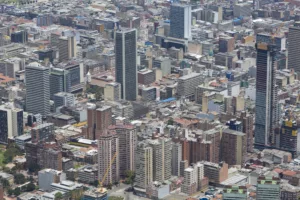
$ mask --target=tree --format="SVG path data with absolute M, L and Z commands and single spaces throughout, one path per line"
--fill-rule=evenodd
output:
M 57 192 L 55 195 L 55 200 L 59 200 L 63 198 L 63 196 L 61 192 Z
M 26 191 L 29 192 L 35 190 L 35 184 L 31 182 L 26 186 Z
M 26 181 L 26 179 L 24 175 L 19 173 L 17 174 L 15 174 L 14 177 L 14 182 L 17 184 L 24 184 Z
M 96 179 L 92 184 L 93 186 L 98 187 L 99 183 L 98 179 L 97 181 Z
M 30 163 L 28 166 L 28 169 L 30 173 L 35 173 L 39 171 L 40 170 L 40 166 L 34 163 Z
M 9 196 L 13 195 L 14 191 L 13 189 L 9 188 L 8 191 L 7 191 Z
M 135 180 L 135 172 L 130 170 L 127 170 L 126 173 L 126 178 L 125 183 L 132 185 L 130 186 L 133 187 Z
M 95 99 L 98 101 L 102 99 L 102 94 L 100 90 L 101 89 L 97 89 L 96 93 L 95 94 Z
M 173 118 L 170 118 L 167 123 L 167 125 L 173 125 L 174 123 Z
M 10 185 L 8 180 L 1 177 L 0 180 L 0 181 L 3 186 L 3 188 L 9 188 Z
M 21 190 L 18 186 L 14 191 L 15 192 L 13 192 L 15 196 L 19 196 L 21 194 Z
M 108 189 L 112 189 L 112 184 L 110 182 L 107 186 Z

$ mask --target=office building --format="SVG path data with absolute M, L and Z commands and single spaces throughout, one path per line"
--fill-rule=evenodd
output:
M 281 183 L 280 198 L 282 200 L 299 200 L 300 196 L 300 187 L 296 187 L 292 185 L 287 183 L 283 183 L 282 185 Z
M 41 14 L 37 16 L 37 26 L 49 26 L 53 24 L 53 16 L 49 14 Z
M 39 113 L 45 116 L 50 113 L 50 93 L 49 72 L 49 68 L 47 68 L 35 62 L 34 63 L 30 63 L 25 69 L 26 91 L 26 111 L 30 113 L 37 114 Z
M 62 181 L 59 183 L 52 183 L 51 186 L 51 191 L 57 191 L 55 190 L 60 191 L 65 193 L 69 193 L 73 194 L 71 192 L 76 190 L 77 192 L 78 193 L 74 195 L 80 196 L 82 195 L 83 189 L 83 185 L 81 184 L 70 181 L 68 181 L 64 180 L 66 181 Z M 71 198 L 74 199 L 75 199 L 73 195 Z
M 59 61 L 65 61 L 70 59 L 76 57 L 77 53 L 77 45 L 76 38 L 74 36 L 70 36 L 68 37 L 60 37 L 59 40 L 58 44 L 59 54 Z
M 116 74 L 116 82 L 121 83 L 121 99 L 132 101 L 136 100 L 137 96 L 137 49 L 137 33 L 136 29 L 130 29 L 128 30 L 120 30 L 116 32 L 115 41 L 115 54 L 116 62 L 115 60 L 116 70 L 115 68 Z
M 271 200 L 269 199 L 276 200 L 280 200 L 280 179 L 276 177 L 270 177 L 260 176 L 257 181 L 256 200 Z
M 192 19 L 191 6 L 189 5 L 172 4 L 170 10 L 170 37 L 172 37 L 182 39 L 191 39 L 191 23 Z
M 112 123 L 112 108 L 109 106 L 103 106 L 99 108 L 96 107 L 96 105 L 91 105 L 87 110 L 87 138 L 90 139 L 95 140 L 100 138 L 100 136 L 106 134 L 106 132 L 108 128 Z
M 46 141 L 52 138 L 52 137 L 54 133 L 54 124 L 52 123 L 45 123 L 40 125 L 39 125 L 31 129 L 31 136 L 32 142 Z
M 112 82 L 114 83 L 109 83 L 105 85 L 104 92 L 104 98 L 105 100 L 114 101 L 119 101 L 121 98 L 121 84 L 116 82 Z
M 225 53 L 226 52 L 232 52 L 235 48 L 235 39 L 233 37 L 225 36 L 220 36 L 219 41 L 219 52 Z
M 25 149 L 25 143 L 31 141 L 31 134 L 25 134 L 21 135 L 15 138 L 15 142 L 18 147 L 23 150 Z
M 253 126 L 254 118 L 252 114 L 247 113 L 244 111 L 242 111 L 239 119 L 242 123 L 243 130 L 241 131 L 246 134 L 247 140 L 247 152 L 253 152 Z
M 39 50 L 38 52 L 39 60 L 44 61 L 48 60 L 49 62 L 53 63 L 53 61 L 55 57 L 55 53 L 53 49 L 42 49 L 44 50 Z
M 300 52 L 299 54 L 300 46 L 300 38 L 299 40 L 300 27 L 295 27 L 295 26 L 289 28 L 288 39 L 288 68 L 290 69 L 294 69 L 299 75 L 300 71 Z
M 155 87 L 146 87 L 148 88 L 143 88 L 141 94 L 143 102 L 144 101 L 155 101 L 157 97 L 157 88 Z
M 175 176 L 180 176 L 180 163 L 182 159 L 182 145 L 179 143 L 173 143 L 172 146 L 172 175 Z
M 243 125 L 241 121 L 237 121 L 236 119 L 231 119 L 231 120 L 226 123 L 226 124 L 229 128 L 229 129 L 237 131 L 240 131 L 240 133 L 243 129 Z
M 159 139 L 148 140 L 148 144 L 152 147 L 153 151 L 153 181 L 157 181 L 162 182 L 171 178 L 171 174 L 172 168 L 171 169 L 172 149 L 172 142 L 170 138 L 157 138 Z
M 93 165 L 86 165 L 78 169 L 77 175 L 78 181 L 84 183 L 89 184 L 94 183 L 94 182 L 99 180 L 98 177 L 98 173 L 97 164 Z
M 50 147 L 46 146 L 49 144 L 45 144 L 45 146 L 43 146 L 40 144 L 38 145 L 38 149 L 35 149 L 36 152 L 37 150 L 37 164 L 38 164 L 40 168 L 47 168 L 54 169 L 60 171 L 62 170 L 62 152 L 58 149 L 56 147 L 52 148 L 53 144 L 49 143 Z
M 228 164 L 224 162 L 218 164 L 204 161 L 200 162 L 204 165 L 204 176 L 208 178 L 209 182 L 213 184 L 219 184 L 227 179 L 228 179 Z
M 23 110 L 16 108 L 13 107 L 13 105 L 7 104 L 5 105 L 1 105 L 0 108 L 0 143 L 8 144 L 7 143 L 9 138 L 11 139 L 17 136 L 23 135 Z
M 192 166 L 188 167 L 184 170 L 184 181 L 182 185 L 181 186 L 181 191 L 186 194 L 191 195 L 195 193 L 200 190 L 201 190 L 203 179 L 205 179 L 204 174 L 204 165 L 199 162 L 192 164 Z
M 103 180 L 103 185 L 114 184 L 114 183 L 119 181 L 120 179 L 120 163 L 121 165 L 119 158 L 120 158 L 119 153 L 120 153 L 119 148 L 119 139 L 117 135 L 118 134 L 112 133 L 110 134 L 101 136 L 98 141 L 98 176 L 99 180 L 103 179 L 105 174 L 107 173 L 105 180 Z
M 39 189 L 43 190 L 44 191 L 51 191 L 51 184 L 54 183 L 58 183 L 66 179 L 66 174 L 60 171 L 55 170 L 51 169 L 44 169 L 38 172 L 38 177 Z
M 149 184 L 153 182 L 153 149 L 145 142 L 141 142 L 137 144 L 136 154 L 135 173 L 136 177 L 135 178 L 136 185 L 141 188 L 143 188 L 145 189 Z
M 62 92 L 66 92 L 70 91 L 71 86 L 69 81 L 68 80 L 68 72 L 69 71 L 58 68 L 51 68 L 50 71 L 50 98 L 53 99 L 55 94 Z
M 28 35 L 27 31 L 16 31 L 18 32 L 13 32 L 11 35 L 11 42 L 14 43 L 23 43 L 21 44 L 27 43 L 28 39 Z
M 155 72 L 151 70 L 145 69 L 141 70 L 138 73 L 138 83 L 144 85 L 148 85 L 154 82 L 155 80 Z
M 243 165 L 246 158 L 247 148 L 247 139 L 245 134 L 241 132 L 232 130 L 230 129 L 226 129 L 222 131 L 221 146 L 221 160 L 226 162 L 229 165 Z
M 124 125 L 122 124 L 118 125 L 119 124 L 111 126 L 107 129 L 111 132 L 116 132 L 117 135 L 119 140 L 119 162 L 122 163 L 119 168 L 121 177 L 125 177 L 126 175 L 126 171 L 131 170 L 129 171 L 134 171 L 135 167 L 136 158 L 135 157 L 135 153 L 137 142 L 137 132 L 134 126 L 132 125 Z
M 178 85 L 177 92 L 180 97 L 193 98 L 194 98 L 195 91 L 196 87 L 202 83 L 202 79 L 201 74 L 197 73 L 192 73 L 187 75 L 186 75 L 179 78 L 178 81 Z
M 277 51 L 275 47 L 271 45 L 264 43 L 259 43 L 256 45 L 257 49 L 257 65 L 256 88 L 256 109 L 255 128 L 255 145 L 257 148 L 261 148 L 264 146 L 269 146 L 275 142 L 274 133 L 275 127 L 278 123 L 279 119 L 278 110 L 277 89 L 275 76 L 276 66 L 273 64 L 276 59 L 276 55 Z
M 53 101 L 54 99 L 54 104 L 55 108 L 62 106 L 71 107 L 73 107 L 75 104 L 75 98 L 74 94 L 63 92 L 58 92 L 60 93 L 54 94 Z
M 225 200 L 247 200 L 247 190 L 246 186 L 225 186 L 225 188 L 223 190 L 223 194 L 222 199 Z
M 252 8 L 252 4 L 247 2 L 243 3 L 238 3 L 234 5 L 233 10 L 234 17 L 242 17 L 251 16 Z
M 284 120 L 282 123 L 281 127 L 280 136 L 280 142 L 279 140 L 280 145 L 280 149 L 284 151 L 287 151 L 295 155 L 297 154 L 297 148 L 298 132 L 297 123 L 296 121 L 288 120 Z

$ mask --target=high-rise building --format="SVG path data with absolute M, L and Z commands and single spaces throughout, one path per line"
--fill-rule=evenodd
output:
M 182 159 L 182 145 L 179 143 L 173 143 L 172 148 L 172 175 L 175 176 L 180 176 L 180 162 Z
M 257 181 L 257 185 L 256 200 L 271 200 L 269 199 L 276 200 L 280 200 L 280 179 L 276 177 L 270 177 L 260 176 Z
M 66 179 L 66 174 L 56 170 L 50 169 L 44 169 L 38 172 L 39 185 L 39 189 L 42 189 L 44 191 L 50 191 L 51 189 L 51 184 L 54 183 L 58 183 Z
M 197 73 L 192 73 L 181 77 L 178 79 L 178 83 L 177 92 L 179 96 L 189 98 L 194 98 L 195 91 L 197 86 L 201 84 L 202 83 L 201 81 L 202 79 L 201 74 Z
M 63 61 L 68 60 L 71 58 L 76 57 L 77 53 L 77 47 L 76 38 L 74 36 L 71 36 L 67 37 L 61 37 L 60 36 L 58 45 L 59 53 L 59 61 Z
M 99 180 L 103 179 L 105 174 L 107 173 L 106 177 L 103 183 L 103 185 L 113 184 L 114 183 L 118 181 L 119 181 L 120 177 L 119 170 L 120 172 L 120 164 L 124 164 L 119 162 L 119 140 L 118 136 L 114 133 L 110 134 L 101 136 L 98 141 L 98 176 Z
M 61 93 L 54 94 L 54 99 L 53 97 L 55 108 L 62 106 L 64 106 L 71 107 L 75 105 L 75 98 L 74 94 L 63 92 L 59 92 Z
M 121 99 L 121 84 L 116 82 L 112 82 L 114 83 L 109 83 L 105 85 L 104 92 L 104 99 L 107 100 L 113 101 L 117 101 Z
M 276 66 L 274 63 L 276 59 L 276 54 L 278 51 L 274 45 L 269 45 L 265 43 L 257 43 L 256 47 L 257 49 L 257 65 L 256 88 L 256 100 L 255 137 L 255 145 L 257 148 L 261 148 L 264 146 L 269 146 L 274 143 L 275 138 L 274 135 L 275 126 L 277 125 L 279 120 L 278 113 L 277 87 L 276 84 Z
M 226 36 L 228 37 L 220 37 L 219 40 L 219 52 L 225 53 L 226 52 L 232 52 L 234 50 L 235 46 L 235 39 L 232 37 Z
M 204 162 L 200 162 L 204 165 L 204 176 L 208 178 L 210 183 L 219 184 L 227 179 L 228 179 L 228 164 L 224 162 L 219 163 L 219 164 L 203 161 Z
M 21 43 L 23 44 L 27 42 L 28 40 L 28 35 L 27 31 L 25 31 L 21 30 L 23 31 L 18 31 L 11 34 L 11 42 L 16 43 Z
M 61 92 L 66 92 L 70 91 L 70 88 L 71 86 L 67 78 L 68 74 L 68 71 L 66 70 L 61 69 L 57 68 L 51 68 L 50 75 L 50 98 L 53 99 L 54 95 L 55 94 Z
M 116 132 L 119 139 L 119 158 L 120 163 L 122 163 L 120 166 L 120 174 L 121 178 L 126 176 L 126 171 L 131 170 L 129 171 L 134 171 L 135 167 L 135 161 L 136 161 L 135 157 L 135 153 L 137 141 L 137 133 L 135 127 L 132 125 L 116 125 L 108 127 L 109 131 L 112 131 Z
M 116 70 L 116 82 L 121 83 L 121 98 L 127 100 L 132 101 L 136 100 L 137 96 L 137 49 L 137 33 L 136 29 L 131 29 L 127 30 L 120 30 L 116 32 L 115 41 L 115 54 L 116 62 L 115 60 Z
M 148 140 L 149 145 L 152 147 L 153 151 L 153 181 L 157 181 L 162 182 L 171 178 L 171 167 L 172 147 L 172 142 L 170 138 L 157 138 L 159 139 Z
M 135 176 L 136 185 L 141 188 L 143 188 L 145 189 L 149 184 L 153 182 L 153 149 L 145 142 L 141 142 L 137 145 L 136 156 L 135 170 L 136 178 Z
M 183 39 L 191 39 L 191 23 L 192 19 L 191 6 L 189 5 L 172 4 L 170 10 L 170 37 L 178 38 Z
M 39 113 L 45 116 L 50 113 L 50 94 L 49 73 L 49 68 L 47 68 L 35 62 L 34 63 L 30 63 L 25 69 L 26 91 L 26 111 L 30 113 L 36 114 Z
M 31 134 L 32 142 L 36 142 L 50 140 L 54 133 L 54 124 L 52 123 L 45 123 L 40 125 L 39 125 L 31 129 Z
M 0 108 L 0 143 L 8 144 L 7 143 L 9 138 L 12 138 L 18 136 L 23 135 L 23 110 L 16 108 L 9 104 L 5 105 L 1 105 Z
M 247 113 L 244 111 L 242 111 L 239 120 L 242 121 L 243 128 L 242 132 L 246 134 L 247 140 L 247 152 L 253 152 L 253 124 L 254 118 L 252 114 Z
M 87 123 L 88 121 L 87 128 L 87 138 L 92 140 L 99 139 L 100 136 L 106 134 L 106 132 L 108 128 L 112 123 L 112 108 L 109 106 L 103 106 L 99 108 L 96 107 L 96 105 L 93 105 L 87 109 Z
M 282 122 L 280 134 L 280 139 L 279 141 L 280 145 L 280 149 L 291 152 L 294 155 L 296 155 L 297 151 L 298 133 L 297 122 L 295 121 L 290 120 L 286 120 Z
M 204 178 L 204 165 L 199 162 L 196 163 L 189 167 L 184 170 L 184 181 L 181 187 L 183 193 L 190 195 L 194 194 L 195 193 L 200 189 L 201 189 L 202 182 Z
M 288 39 L 288 68 L 290 69 L 294 69 L 299 75 L 300 71 L 300 50 L 300 38 L 299 40 L 300 27 L 295 27 L 295 26 L 289 28 Z
M 224 161 L 229 165 L 243 165 L 246 156 L 247 150 L 247 139 L 245 134 L 241 132 L 232 130 L 230 129 L 226 129 L 222 131 L 221 148 L 221 160 Z

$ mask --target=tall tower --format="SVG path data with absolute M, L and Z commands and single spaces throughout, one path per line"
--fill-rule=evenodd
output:
M 289 28 L 288 41 L 288 68 L 290 69 L 294 68 L 295 72 L 300 73 L 300 40 L 299 36 L 300 32 L 300 27 L 291 27 Z
M 170 16 L 170 37 L 172 37 L 182 39 L 190 39 L 191 37 L 191 18 L 192 20 L 191 14 L 192 16 L 191 10 L 191 6 L 189 5 L 173 4 L 175 5 L 171 5 Z
M 47 68 L 35 62 L 34 63 L 30 63 L 25 69 L 26 91 L 26 111 L 30 113 L 36 114 L 40 113 L 41 115 L 45 116 L 50 113 L 50 93 L 49 72 L 49 68 Z
M 136 46 L 137 38 L 137 34 L 136 29 L 127 29 L 125 30 L 117 30 L 115 38 L 115 51 L 116 57 L 115 55 L 116 60 L 115 65 L 116 65 L 115 69 L 116 73 L 116 82 L 121 83 L 121 98 L 127 100 L 132 101 L 136 100 L 137 96 L 137 44 Z
M 103 180 L 103 185 L 113 184 L 114 183 L 118 181 L 119 181 L 120 177 L 119 172 L 120 165 L 119 164 L 119 141 L 118 136 L 114 133 L 103 136 L 101 136 L 98 142 L 98 176 L 99 180 L 103 179 L 105 175 L 106 172 L 107 174 L 105 180 Z
M 257 53 L 257 67 L 256 90 L 256 107 L 255 130 L 255 146 L 258 148 L 274 144 L 274 131 L 275 127 L 279 120 L 278 114 L 278 110 L 277 89 L 275 76 L 276 70 L 276 54 L 278 51 L 274 45 L 269 45 L 265 43 L 256 43 Z
M 69 36 L 71 37 L 61 37 L 60 36 L 58 45 L 59 51 L 59 61 L 62 61 L 67 60 L 71 58 L 76 57 L 77 53 L 77 47 L 76 40 L 74 36 Z

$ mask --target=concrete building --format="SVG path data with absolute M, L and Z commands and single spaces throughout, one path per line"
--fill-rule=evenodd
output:
M 298 138 L 298 131 L 297 122 L 295 121 L 286 120 L 282 122 L 280 134 L 280 139 L 278 142 L 280 145 L 280 149 L 284 151 L 287 151 L 291 153 L 295 156 L 297 154 Z
M 74 94 L 63 92 L 61 92 L 53 95 L 55 96 L 53 97 L 55 108 L 62 106 L 71 107 L 75 106 L 75 98 Z
M 123 125 L 125 124 L 118 125 L 118 124 L 114 126 L 111 126 L 108 128 L 110 132 L 116 132 L 119 142 L 119 162 L 122 163 L 119 168 L 120 172 L 119 172 L 121 177 L 125 177 L 126 175 L 126 171 L 130 170 L 131 171 L 135 171 L 135 163 L 136 161 L 135 154 L 137 142 L 137 132 L 134 126 L 130 125 Z
M 145 69 L 138 71 L 138 83 L 144 85 L 148 85 L 154 82 L 155 80 L 155 72 L 151 70 Z
M 300 45 L 300 41 L 298 36 L 300 32 L 300 27 L 295 27 L 295 26 L 289 28 L 288 43 L 288 68 L 290 69 L 294 69 L 299 75 L 300 71 L 300 56 L 299 51 Z
M 115 60 L 116 68 L 116 82 L 121 83 L 121 98 L 127 100 L 131 101 L 136 100 L 138 91 L 137 90 L 137 81 L 138 83 L 137 74 L 137 43 L 136 45 L 137 39 L 137 33 L 136 29 L 131 29 L 127 30 L 121 30 L 116 32 L 115 41 L 115 51 L 116 57 L 115 55 L 116 61 Z
M 25 149 L 25 143 L 31 141 L 31 134 L 25 134 L 21 135 L 15 138 L 15 142 L 17 146 L 18 145 L 19 148 L 23 150 Z
M 234 17 L 242 17 L 251 16 L 252 8 L 252 4 L 247 2 L 243 3 L 238 3 L 234 5 L 233 9 Z
M 62 152 L 55 147 L 52 147 L 53 145 L 51 142 L 49 147 L 48 148 L 46 143 L 45 146 L 43 144 L 39 144 L 37 149 L 33 149 L 36 151 L 37 151 L 37 163 L 40 167 L 41 168 L 47 168 L 54 169 L 60 171 L 62 170 Z
M 38 177 L 39 189 L 43 190 L 44 191 L 51 191 L 51 184 L 54 183 L 59 183 L 64 180 L 66 180 L 66 174 L 60 171 L 55 170 L 51 169 L 44 169 L 38 172 Z
M 235 48 L 235 39 L 232 37 L 227 36 L 223 36 L 221 37 L 220 35 L 219 42 L 219 52 L 225 53 L 226 52 L 232 52 Z
M 260 176 L 257 181 L 257 185 L 256 200 L 269 200 L 271 199 L 276 200 L 280 200 L 280 179 L 276 177 L 270 177 Z
M 201 185 L 202 181 L 204 178 L 204 165 L 199 162 L 196 163 L 189 167 L 184 170 L 184 181 L 181 187 L 181 191 L 186 194 L 191 195 L 195 193 L 200 190 L 201 190 Z
M 87 138 L 90 139 L 95 140 L 100 138 L 100 136 L 104 134 L 107 129 L 112 123 L 112 108 L 109 106 L 103 106 L 99 108 L 96 107 L 96 105 L 91 105 L 87 110 Z
M 23 30 L 19 31 L 18 31 L 11 33 L 11 42 L 14 43 L 19 43 L 23 44 L 27 43 L 28 39 L 28 35 L 27 31 Z
M 229 165 L 243 165 L 245 161 L 246 157 L 247 149 L 247 139 L 245 134 L 239 131 L 235 131 L 230 129 L 226 129 L 222 131 L 221 148 L 221 160 L 226 162 Z
M 119 139 L 116 133 L 113 134 L 103 135 L 99 138 L 98 143 L 98 176 L 99 180 L 102 180 L 107 170 L 107 167 L 111 165 L 110 164 L 114 157 L 114 161 L 109 169 L 106 177 L 103 183 L 103 185 L 113 184 L 114 183 L 120 180 L 120 166 L 119 145 Z
M 149 184 L 153 182 L 153 149 L 148 144 L 144 142 L 140 142 L 137 146 L 136 153 L 135 172 L 136 176 L 135 179 L 137 188 L 138 187 L 143 188 L 145 189 Z
M 159 139 L 147 140 L 148 144 L 152 147 L 153 151 L 153 181 L 157 181 L 162 182 L 171 178 L 171 174 L 172 168 L 171 169 L 172 149 L 172 142 L 170 138 L 157 138 Z
M 71 36 L 67 37 L 60 37 L 59 40 L 58 44 L 59 54 L 59 61 L 63 61 L 68 60 L 72 58 L 76 57 L 77 53 L 77 45 L 76 38 L 74 36 Z
M 54 124 L 52 123 L 46 123 L 37 126 L 31 129 L 31 136 L 32 142 L 37 143 L 35 142 L 45 141 L 51 139 L 51 138 L 54 134 Z
M 202 78 L 201 79 L 201 74 L 197 73 L 193 73 L 186 75 L 179 78 L 178 81 L 178 85 L 177 92 L 179 96 L 189 98 L 194 98 L 195 90 L 196 87 L 201 84 Z
M 204 161 L 200 162 L 204 165 L 204 176 L 208 178 L 210 183 L 215 184 L 219 184 L 224 181 L 228 178 L 228 164 L 224 162 L 218 164 Z
M 34 62 L 35 63 L 30 63 L 25 69 L 26 91 L 26 111 L 30 113 L 36 114 L 40 113 L 41 115 L 45 116 L 50 113 L 50 93 L 49 72 L 49 68 L 42 66 L 38 63 Z
M 296 187 L 291 185 L 287 183 L 283 183 L 282 185 L 281 183 L 280 190 L 280 199 L 283 200 L 298 200 L 300 197 L 300 187 Z
M 179 143 L 173 143 L 172 146 L 172 175 L 175 176 L 180 176 L 180 163 L 182 159 L 182 145 Z
M 226 186 L 223 190 L 223 194 L 222 199 L 225 200 L 247 200 L 247 190 L 246 186 Z
M 277 51 L 275 47 L 271 45 L 267 45 L 266 43 L 259 43 L 256 45 L 257 49 L 257 67 L 256 90 L 256 109 L 255 128 L 255 146 L 258 148 L 262 148 L 269 145 L 274 144 L 275 140 L 274 134 L 275 126 L 279 123 L 278 108 L 277 89 L 275 75 L 276 68 L 274 62 L 276 59 L 276 55 Z
M 155 87 L 146 87 L 148 88 L 143 88 L 141 94 L 143 102 L 144 101 L 155 101 L 157 98 L 157 88 Z
M 182 39 L 191 39 L 191 22 L 192 18 L 191 7 L 192 6 L 188 5 L 172 4 L 170 10 L 170 37 L 172 37 Z
M 105 85 L 104 92 L 104 98 L 105 100 L 114 101 L 119 101 L 121 98 L 121 84 L 116 82 L 112 82 L 114 83 L 109 83 Z
M 242 132 L 246 134 L 247 140 L 247 152 L 253 152 L 253 125 L 254 119 L 253 115 L 249 114 L 244 111 L 242 111 L 239 119 L 242 123 L 243 128 Z
M 59 183 L 52 183 L 51 186 L 51 191 L 53 191 L 57 190 L 62 192 L 69 193 L 69 192 L 77 190 L 79 193 L 80 195 L 83 191 L 83 186 L 84 185 L 80 184 L 70 181 L 62 181 Z
M 11 105 L 10 104 L 0 105 L 0 125 L 1 123 L 0 130 L 0 143 L 7 144 L 9 138 L 17 137 L 18 136 L 23 135 L 23 110 L 15 108 Z
M 97 165 L 87 165 L 78 169 L 77 175 L 78 179 L 80 182 L 89 184 L 94 183 L 94 182 L 99 180 L 98 177 L 98 172 Z

